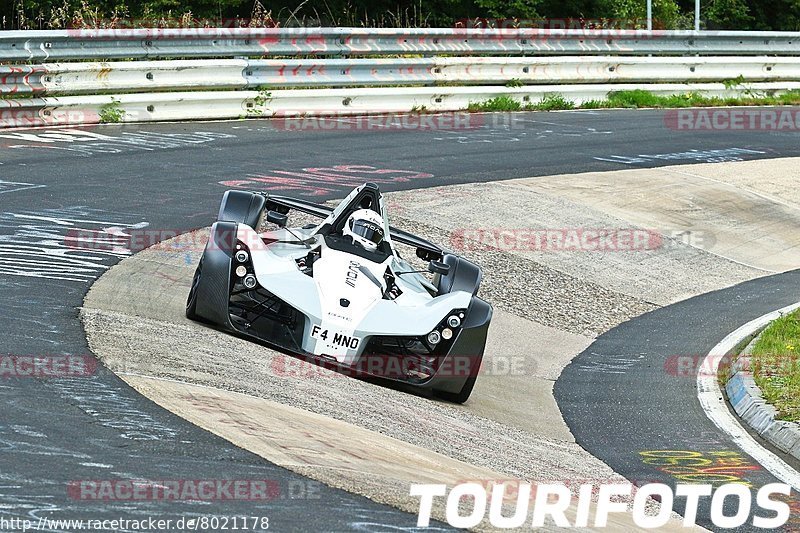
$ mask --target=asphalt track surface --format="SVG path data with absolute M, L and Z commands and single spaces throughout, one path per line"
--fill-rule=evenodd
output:
M 377 181 L 385 191 L 478 181 L 720 160 L 800 156 L 798 134 L 753 132 L 678 132 L 666 129 L 661 111 L 601 111 L 522 114 L 512 126 L 489 115 L 484 126 L 470 131 L 288 131 L 268 120 L 209 123 L 135 125 L 0 132 L 0 336 L 4 355 L 89 354 L 77 311 L 91 282 L 126 253 L 104 254 L 69 247 L 69 232 L 144 226 L 167 234 L 208 226 L 215 218 L 221 193 L 235 181 L 243 188 L 295 195 L 318 201 L 337 197 L 363 181 Z M 3 378 L 0 382 L 0 451 L 0 517 L 129 518 L 228 515 L 269 516 L 273 530 L 380 531 L 412 528 L 415 517 L 340 491 L 304 484 L 303 479 L 198 429 L 140 397 L 115 376 L 101 369 L 94 376 L 66 379 Z M 562 407 L 579 442 L 624 474 L 637 477 L 635 458 L 615 449 L 623 438 L 659 449 L 681 442 L 676 429 L 660 425 L 668 420 L 681 428 L 703 428 L 689 384 L 668 396 L 651 396 L 636 418 L 616 404 L 632 392 L 620 382 L 603 393 L 603 385 L 576 383 L 598 392 L 598 397 L 570 397 Z M 69 481 L 120 479 L 220 479 L 274 479 L 281 485 L 281 497 L 271 502 L 224 501 L 211 504 L 173 501 L 96 502 L 73 499 L 67 492 Z M 691 353 L 717 341 L 747 319 L 797 299 L 787 283 L 785 292 L 754 297 L 753 307 L 717 303 L 721 321 L 711 312 L 691 328 L 659 330 L 657 335 L 676 336 Z M 597 341 L 610 350 L 627 353 L 623 340 L 648 349 L 637 325 L 629 323 Z M 653 316 L 681 320 L 681 314 L 668 308 L 642 319 L 653 329 Z M 567 380 L 587 354 L 583 354 L 557 385 L 563 403 Z M 703 315 L 698 299 L 678 305 Z M 580 413 L 580 400 L 600 418 L 591 419 Z M 595 380 L 617 380 L 621 377 L 596 373 Z M 742 289 L 756 294 L 759 280 Z M 643 376 L 635 384 L 651 386 Z M 728 296 L 736 301 L 736 288 Z
M 697 399 L 696 373 L 678 369 L 676 356 L 702 359 L 728 334 L 747 322 L 780 308 L 800 301 L 800 270 L 744 282 L 733 287 L 698 296 L 651 312 L 624 323 L 601 336 L 565 368 L 555 385 L 554 392 L 559 407 L 578 444 L 608 464 L 611 468 L 636 484 L 655 482 L 671 485 L 681 482 L 712 482 L 717 475 L 734 475 L 757 490 L 766 483 L 781 483 L 751 458 L 737 468 L 719 467 L 717 459 L 733 452 L 747 457 L 706 415 Z M 656 465 L 644 463 L 647 452 L 663 450 L 685 452 L 670 455 L 712 461 L 712 465 L 700 467 L 698 473 L 685 466 L 701 463 L 691 460 L 675 463 L 677 475 L 695 476 L 682 480 L 658 467 L 670 468 L 668 464 Z M 709 518 L 709 499 L 705 498 L 698 512 L 698 523 L 710 529 L 715 529 Z M 795 506 L 787 530 L 798 531 L 798 510 Z M 777 451 L 778 455 L 795 468 L 799 466 L 797 461 Z M 675 510 L 682 514 L 684 500 L 676 499 Z M 735 509 L 728 505 L 725 514 L 735 515 Z

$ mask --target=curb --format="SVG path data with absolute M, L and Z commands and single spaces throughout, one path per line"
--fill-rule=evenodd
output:
M 737 373 L 724 388 L 731 391 L 727 398 L 719 381 L 720 369 L 720 361 L 729 359 L 732 355 L 742 353 L 755 337 L 773 321 L 788 313 L 800 309 L 800 301 L 754 319 L 729 334 L 712 349 L 702 363 L 701 368 L 708 371 L 697 371 L 697 398 L 707 417 L 741 449 L 780 481 L 800 491 L 800 473 L 765 446 L 745 429 L 743 421 L 731 407 L 728 397 L 732 398 L 742 413 L 753 412 L 749 417 L 755 422 L 759 421 L 765 426 L 762 435 L 774 437 L 780 427 L 771 425 L 775 417 L 762 415 L 758 408 L 765 404 L 762 398 L 752 395 L 747 387 L 744 371 Z M 742 369 L 746 368 L 742 362 Z
M 751 371 L 751 361 L 750 352 L 761 333 L 766 327 L 760 329 L 755 337 L 742 352 L 730 368 L 732 373 L 725 387 L 729 403 L 738 416 L 763 438 L 784 452 L 800 460 L 800 424 L 776 420 L 777 410 L 763 399 L 762 392 L 756 384 Z

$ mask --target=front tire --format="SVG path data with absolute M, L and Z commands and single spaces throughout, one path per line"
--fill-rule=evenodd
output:
M 203 261 L 201 256 L 201 259 L 195 272 L 189 294 L 187 300 L 185 314 L 188 319 L 195 320 L 199 320 L 199 317 L 196 312 L 198 287 L 200 283 L 202 266 Z
M 469 398 L 476 382 L 477 376 L 471 376 L 467 378 L 461 390 L 457 393 L 452 393 L 444 391 L 436 391 L 436 396 L 446 401 L 459 404 L 465 403 Z

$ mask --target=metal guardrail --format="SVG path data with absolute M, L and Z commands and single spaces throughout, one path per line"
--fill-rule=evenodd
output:
M 172 29 L 127 29 L 105 30 L 84 29 L 45 31 L 0 31 L 0 61 L 57 61 L 79 59 L 127 59 L 185 58 L 247 56 L 252 57 L 314 55 L 321 56 L 406 55 L 578 55 L 800 55 L 800 39 L 795 32 L 721 32 L 613 30 L 470 29 L 309 28 L 176 28 Z
M 267 94 L 257 91 L 210 91 L 52 97 L 0 100 L 0 127 L 17 127 L 100 123 L 108 106 L 113 105 L 121 114 L 119 122 L 135 122 L 273 117 L 287 119 L 321 116 L 343 117 L 355 115 L 408 113 L 412 109 L 428 112 L 458 111 L 466 109 L 470 103 L 483 101 L 502 95 L 511 97 L 525 104 L 534 104 L 546 97 L 557 94 L 577 104 L 606 98 L 609 92 L 641 89 L 640 84 L 551 85 L 510 88 L 493 86 L 455 87 L 359 88 L 336 89 L 278 90 Z M 721 83 L 704 84 L 654 84 L 650 90 L 653 94 L 668 95 L 698 92 L 709 96 L 732 97 L 741 95 L 741 91 Z M 751 84 L 748 90 L 770 92 L 800 89 L 800 82 L 772 82 Z M 291 129 L 294 121 L 283 129 Z
M 178 90 L 224 89 L 233 90 L 269 88 L 411 85 L 435 86 L 440 85 L 522 84 L 653 83 L 712 82 L 736 78 L 743 83 L 800 80 L 800 60 L 795 58 L 703 57 L 686 58 L 662 57 L 569 56 L 528 58 L 483 57 L 468 58 L 454 57 L 429 58 L 272 60 L 180 60 L 98 63 L 51 63 L 13 67 L 0 67 L 0 93 L 55 95 L 95 94 L 102 92 L 148 92 Z
M 0 112 L 0 127 L 128 121 L 215 119 L 260 116 L 339 115 L 407 112 L 411 110 L 454 111 L 499 96 L 509 96 L 524 105 L 557 94 L 575 103 L 605 99 L 610 91 L 640 89 L 666 95 L 696 91 L 711 96 L 737 96 L 750 91 L 778 92 L 800 88 L 800 33 L 540 30 L 315 28 L 285 29 L 214 29 L 66 30 L 62 31 L 0 32 Z

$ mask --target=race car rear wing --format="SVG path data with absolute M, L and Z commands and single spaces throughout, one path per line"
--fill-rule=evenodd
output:
M 291 209 L 324 219 L 331 214 L 334 208 L 299 199 L 281 196 L 266 195 L 266 209 L 279 211 L 285 214 Z M 446 251 L 440 247 L 426 240 L 408 232 L 390 226 L 391 240 L 410 246 L 415 247 L 417 256 L 426 261 L 435 260 L 441 260 Z

